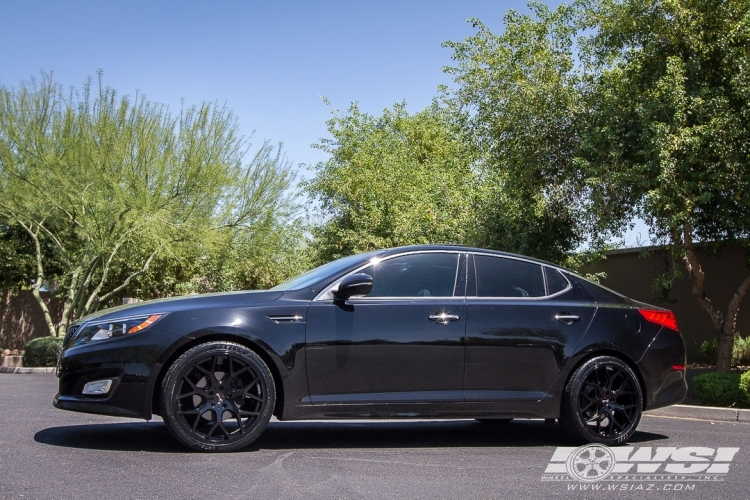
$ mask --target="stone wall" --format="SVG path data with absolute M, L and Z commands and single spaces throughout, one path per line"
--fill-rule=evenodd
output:
M 13 293 L 6 291 L 1 292 L 0 311 L 0 349 L 22 349 L 27 342 L 34 338 L 49 335 L 49 331 L 45 322 L 42 311 L 31 291 L 25 291 Z M 43 292 L 42 295 L 50 311 L 55 322 L 59 321 L 62 314 L 63 304 L 60 299 L 52 297 L 50 293 Z

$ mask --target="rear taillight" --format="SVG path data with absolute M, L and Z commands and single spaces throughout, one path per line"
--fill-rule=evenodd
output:
M 677 331 L 678 329 L 676 319 L 673 312 L 668 310 L 659 310 L 639 309 L 640 314 L 648 321 L 671 329 Z

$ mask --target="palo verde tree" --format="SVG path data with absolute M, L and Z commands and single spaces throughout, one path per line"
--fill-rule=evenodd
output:
M 290 164 L 267 143 L 246 161 L 249 145 L 238 133 L 237 120 L 228 109 L 209 104 L 183 109 L 174 117 L 166 107 L 150 103 L 143 95 L 120 96 L 110 88 L 87 81 L 80 90 L 65 90 L 46 73 L 39 81 L 31 80 L 15 88 L 0 87 L 0 215 L 7 226 L 23 228 L 34 244 L 35 264 L 33 291 L 52 334 L 63 334 L 69 322 L 90 312 L 125 289 L 135 279 L 147 272 L 156 258 L 209 255 L 233 240 L 233 234 L 268 230 L 287 212 L 286 191 L 293 177 Z M 62 321 L 56 325 L 39 293 L 43 284 L 50 279 L 49 246 L 63 272 L 56 287 L 65 300 Z
M 668 246 L 676 263 L 675 273 L 683 272 L 689 279 L 696 302 L 710 316 L 718 337 L 717 372 L 729 371 L 736 322 L 741 302 L 750 285 L 750 272 L 746 269 L 738 273 L 730 303 L 721 305 L 705 294 L 705 274 L 694 245 L 699 241 L 718 252 L 727 243 L 748 247 L 750 232 L 750 2 L 739 0 L 582 0 L 579 4 L 582 22 L 580 27 L 591 34 L 583 45 L 582 59 L 587 65 L 587 126 L 582 130 L 579 155 L 581 168 L 592 191 L 592 212 L 599 213 L 618 205 L 624 218 L 639 216 L 649 223 L 656 237 Z

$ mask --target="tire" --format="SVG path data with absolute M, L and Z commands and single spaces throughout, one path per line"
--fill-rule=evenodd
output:
M 597 443 L 612 446 L 622 444 L 632 437 L 639 423 L 643 409 L 643 399 L 641 386 L 635 374 L 628 364 L 617 358 L 609 356 L 600 356 L 589 360 L 579 367 L 568 380 L 563 397 L 560 420 L 561 427 L 578 442 Z
M 483 424 L 494 425 L 503 425 L 507 424 L 513 420 L 512 418 L 481 418 L 479 419 L 475 419 L 479 422 Z
M 238 450 L 250 444 L 262 433 L 271 417 L 275 403 L 275 385 L 269 368 L 257 354 L 247 347 L 231 342 L 218 341 L 202 344 L 192 348 L 179 357 L 169 368 L 162 383 L 161 400 L 162 415 L 168 430 L 180 443 L 193 450 L 209 452 L 226 452 Z

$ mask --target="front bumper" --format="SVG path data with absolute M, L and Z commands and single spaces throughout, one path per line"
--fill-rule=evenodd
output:
M 79 346 L 68 347 L 61 354 L 58 367 L 59 389 L 53 401 L 55 408 L 90 413 L 150 419 L 152 414 L 151 404 L 154 387 L 161 368 L 160 360 L 172 345 L 180 339 L 177 335 L 149 329 L 143 332 L 112 339 L 92 342 Z M 82 393 L 86 383 L 107 379 L 112 381 L 109 391 L 101 395 L 88 395 Z

